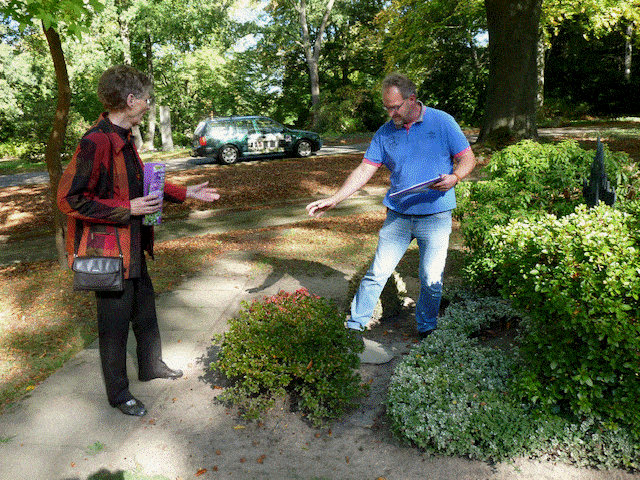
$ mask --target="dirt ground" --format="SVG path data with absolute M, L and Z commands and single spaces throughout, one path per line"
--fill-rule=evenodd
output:
M 114 480 L 123 478 L 119 459 L 125 457 L 128 471 L 158 472 L 157 465 L 165 465 L 161 479 L 291 479 L 466 480 L 640 480 L 640 475 L 619 471 L 604 472 L 577 468 L 552 462 L 523 459 L 496 465 L 459 458 L 430 456 L 394 438 L 390 431 L 384 405 L 389 381 L 397 364 L 417 341 L 412 302 L 417 296 L 417 278 L 408 275 L 404 278 L 408 291 L 407 307 L 402 314 L 375 324 L 365 336 L 381 343 L 396 355 L 394 359 L 383 365 L 362 365 L 360 375 L 370 386 L 370 393 L 354 411 L 323 429 L 312 428 L 285 398 L 261 422 L 244 422 L 235 411 L 211 400 L 219 393 L 224 380 L 205 368 L 216 356 L 216 347 L 212 347 L 190 367 L 192 374 L 178 382 L 173 382 L 161 403 L 167 406 L 141 421 L 140 437 L 118 448 L 107 464 L 97 456 L 91 479 Z M 294 161 L 279 162 L 286 169 L 275 176 L 267 163 L 206 168 L 170 175 L 178 183 L 194 183 L 201 178 L 212 179 L 212 183 L 220 186 L 229 203 L 223 207 L 251 209 L 266 203 L 281 203 L 287 199 L 332 193 L 362 156 L 355 155 L 342 158 L 307 160 L 303 171 Z M 48 187 L 0 188 L 0 194 L 6 209 L 0 209 L 0 234 L 10 241 L 33 235 L 49 223 L 51 212 L 47 202 Z M 309 271 L 295 277 L 314 294 L 342 300 L 334 285 L 343 285 L 350 271 L 335 271 L 332 275 Z M 460 249 L 459 239 L 454 235 L 447 273 L 449 281 L 454 281 Z M 189 405 L 182 403 L 178 390 L 190 389 Z M 508 333 L 497 338 L 487 338 L 487 342 L 512 341 Z M 154 454 L 145 456 L 148 440 L 155 443 Z M 172 207 L 167 214 L 181 216 L 183 207 Z M 375 185 L 385 185 L 386 177 L 372 179 Z M 277 191 L 263 187 L 275 181 L 279 182 Z M 169 442 L 159 441 L 165 432 Z M 145 439 L 145 431 L 154 432 Z M 634 154 L 639 150 L 634 142 Z
M 418 283 L 414 277 L 405 277 L 408 295 L 405 311 L 399 316 L 382 320 L 371 328 L 364 336 L 379 341 L 396 357 L 384 365 L 361 365 L 360 372 L 363 380 L 370 385 L 370 392 L 353 411 L 324 428 L 312 428 L 287 399 L 282 399 L 260 421 L 248 422 L 241 419 L 234 408 L 227 408 L 215 400 L 226 380 L 205 367 L 216 358 L 217 346 L 211 346 L 203 357 L 197 359 L 193 369 L 205 375 L 188 376 L 180 382 L 174 383 L 162 402 L 166 408 L 154 409 L 153 417 L 144 428 L 139 429 L 134 441 L 118 450 L 119 461 L 125 456 L 131 466 L 146 472 L 159 472 L 171 480 L 194 478 L 234 480 L 243 479 L 304 480 L 366 480 L 639 480 L 640 476 L 620 471 L 597 471 L 550 462 L 523 458 L 498 464 L 493 464 L 454 457 L 431 456 L 393 437 L 385 410 L 386 395 L 390 379 L 396 366 L 416 343 L 412 298 L 416 298 Z M 315 293 L 339 301 L 343 300 L 345 278 L 351 272 L 335 270 L 330 276 L 324 271 L 295 272 L 295 285 L 303 286 Z M 244 262 L 253 255 L 249 252 L 235 252 L 224 257 L 227 262 Z M 162 458 L 145 456 L 152 448 L 163 451 Z M 274 277 L 285 278 L 291 271 L 273 272 Z M 296 287 L 284 279 L 280 286 L 291 289 Z M 500 337 L 501 341 L 509 340 L 509 335 Z M 190 395 L 179 395 L 187 389 Z M 165 436 L 166 443 L 157 440 Z

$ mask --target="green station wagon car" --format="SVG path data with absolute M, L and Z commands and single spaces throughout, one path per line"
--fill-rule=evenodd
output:
M 235 116 L 231 117 L 213 117 L 200 122 L 194 132 L 193 141 L 193 152 L 195 156 L 214 157 L 224 164 L 233 164 L 241 158 L 252 158 L 266 156 L 283 156 L 294 155 L 300 157 L 307 157 L 321 148 L 322 141 L 317 133 L 306 131 L 290 129 L 269 118 L 261 116 Z

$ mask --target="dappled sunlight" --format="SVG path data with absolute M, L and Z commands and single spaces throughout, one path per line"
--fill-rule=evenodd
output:
M 0 235 L 7 236 L 16 236 L 31 231 L 37 232 L 52 231 L 52 205 L 48 186 L 40 185 L 36 186 L 30 185 L 29 186 L 11 187 L 0 188 Z
M 0 317 L 0 408 L 14 394 L 23 394 L 50 374 L 53 369 L 60 367 L 68 357 L 83 348 L 94 329 L 94 295 L 85 295 L 72 291 L 70 272 L 61 270 L 55 262 L 42 262 L 31 264 L 0 268 L 0 306 L 2 310 Z

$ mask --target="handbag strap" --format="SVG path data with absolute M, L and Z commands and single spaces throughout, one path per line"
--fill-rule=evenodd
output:
M 119 233 L 117 226 L 114 226 L 115 234 L 119 252 L 119 255 L 122 259 L 123 255 L 122 250 L 120 242 Z M 74 253 L 74 257 L 78 257 L 78 252 L 82 243 L 82 239 L 80 243 L 80 244 Z M 85 252 L 86 250 L 86 244 L 85 246 Z
M 123 259 L 123 255 L 119 236 L 118 227 L 114 225 L 115 234 L 119 252 L 119 256 Z M 107 136 L 111 146 L 110 151 L 110 162 L 109 166 L 112 172 L 114 166 L 114 162 L 113 153 L 114 147 L 110 137 Z M 82 243 L 82 238 L 80 243 L 74 253 L 74 257 L 78 257 L 78 251 Z M 140 162 L 139 158 L 135 149 L 136 156 Z M 85 253 L 86 251 L 86 244 L 85 246 Z

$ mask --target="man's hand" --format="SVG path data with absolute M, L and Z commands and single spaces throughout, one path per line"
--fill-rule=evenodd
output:
M 310 216 L 320 217 L 323 213 L 335 207 L 338 202 L 332 197 L 328 197 L 328 198 L 315 201 L 306 206 L 307 211 Z
M 155 213 L 161 209 L 162 204 L 161 200 L 157 194 L 150 194 L 150 195 L 135 198 L 130 201 L 130 208 L 132 216 L 138 216 Z
M 217 189 L 213 188 L 208 188 L 207 186 L 209 182 L 206 182 L 201 184 L 188 186 L 186 195 L 188 198 L 192 198 L 203 201 L 207 202 L 211 202 L 219 199 L 220 195 L 217 193 Z
M 442 174 L 440 180 L 429 188 L 439 191 L 447 191 L 455 186 L 459 181 L 457 176 L 452 174 Z

